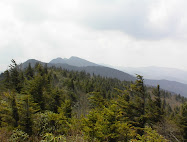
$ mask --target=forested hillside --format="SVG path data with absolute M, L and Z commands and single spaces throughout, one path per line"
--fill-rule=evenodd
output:
M 110 67 L 100 66 L 87 60 L 76 57 L 72 57 L 68 59 L 56 58 L 58 59 L 53 59 L 51 62 L 47 63 L 42 62 L 34 59 L 30 59 L 20 65 L 21 69 L 24 69 L 28 67 L 29 63 L 31 64 L 31 67 L 34 67 L 36 63 L 40 62 L 39 63 L 44 66 L 46 63 L 48 67 L 55 67 L 65 69 L 71 71 L 80 71 L 78 72 L 84 71 L 87 73 L 92 74 L 99 75 L 103 77 L 114 78 L 116 78 L 122 81 L 133 81 L 133 83 L 136 79 L 137 78 L 133 75 L 139 74 L 135 72 L 131 75 L 127 73 Z M 145 78 L 144 77 L 145 81 L 144 83 L 149 86 L 153 86 L 155 87 L 159 84 L 161 89 L 162 89 L 179 94 L 183 96 L 187 97 L 187 84 L 180 83 L 180 82 L 165 80 L 156 80 L 159 78 L 155 78 L 155 80 L 150 80 Z M 154 78 L 154 73 L 158 71 L 151 70 Z
M 26 141 L 43 142 L 56 141 L 95 142 L 126 142 L 130 141 L 134 142 L 147 141 L 161 142 L 174 141 L 187 141 L 187 99 L 179 95 L 171 94 L 171 93 L 160 89 L 159 84 L 156 88 L 146 87 L 142 76 L 137 75 L 137 80 L 133 83 L 110 78 L 103 77 L 93 74 L 89 74 L 83 71 L 69 71 L 64 69 L 37 63 L 33 66 L 30 64 L 23 70 L 20 65 L 19 67 L 13 59 L 9 69 L 0 75 L 0 81 L 0 141 L 4 142 L 9 141 L 13 142 L 18 141 L 22 142 Z
M 34 59 L 29 59 L 31 60 L 28 60 L 22 64 L 21 63 L 21 68 L 24 69 L 28 67 L 29 63 L 31 64 L 31 67 L 34 67 L 37 62 L 44 66 L 46 64 L 47 64 L 48 67 L 55 67 L 64 69 L 72 71 L 80 71 L 78 72 L 85 71 L 87 73 L 92 74 L 99 75 L 103 77 L 116 78 L 122 81 L 126 80 L 127 81 L 135 81 L 135 77 L 131 75 L 121 71 L 111 68 L 102 66 L 72 66 L 71 64 L 67 64 L 68 62 L 64 64 L 62 61 L 62 63 L 45 63 L 40 61 L 38 61 Z M 85 62 L 82 62 L 79 64 L 84 64 L 86 65 Z M 84 61 L 84 59 L 83 59 L 76 61 L 78 62 L 83 60 Z M 71 61 L 70 59 L 69 61 Z M 88 60 L 87 62 L 89 62 Z M 94 64 L 93 62 L 92 64 Z
M 187 97 L 187 84 L 183 84 L 175 81 L 161 80 L 151 80 L 145 79 L 145 84 L 152 86 L 156 86 L 158 84 L 162 87 L 160 88 L 165 88 L 163 89 L 167 90 L 171 92 L 174 92 L 183 96 Z

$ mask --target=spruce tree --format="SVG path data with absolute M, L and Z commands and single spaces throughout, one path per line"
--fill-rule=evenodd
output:
M 58 113 L 58 109 L 60 106 L 60 92 L 57 90 L 56 90 L 54 95 L 54 99 L 53 108 L 54 113 Z
M 155 97 L 154 106 L 155 107 L 154 110 L 155 120 L 156 122 L 160 121 L 161 118 L 163 114 L 163 112 L 161 107 L 162 105 L 160 93 L 160 86 L 158 85 L 156 89 L 153 90 L 153 93 Z
M 44 78 L 40 75 L 38 73 L 38 75 L 34 77 L 34 79 L 29 82 L 28 89 L 28 94 L 32 94 L 31 95 L 33 98 L 35 103 L 38 103 L 39 107 L 40 105 L 41 110 L 44 110 L 45 108 L 44 95 L 43 97 L 44 93 L 44 90 L 43 92 L 45 83 L 44 80 Z
M 180 124 L 181 130 L 182 128 L 183 138 L 185 142 L 187 141 L 187 103 L 186 103 L 182 105 L 181 109 L 180 122 L 179 122 Z
M 19 93 L 21 91 L 20 82 L 21 82 L 19 76 L 20 78 L 19 73 L 18 66 L 15 61 L 15 60 L 12 59 L 11 62 L 12 60 L 12 64 L 10 64 L 9 68 L 10 66 L 10 71 L 9 69 L 10 73 L 10 77 L 11 75 L 10 81 L 11 87 L 17 91 Z
M 15 97 L 15 95 L 13 95 L 12 101 L 11 106 L 12 104 L 12 116 L 14 120 L 14 127 L 17 127 L 18 126 L 19 116 L 16 102 Z
M 11 89 L 10 78 L 10 74 L 8 70 L 7 69 L 4 73 L 5 78 L 4 79 L 4 85 L 6 89 Z
M 68 118 L 71 118 L 72 116 L 72 110 L 71 101 L 69 100 L 65 100 L 61 105 L 61 106 L 58 110 L 59 113 L 61 113 Z
M 18 105 L 19 110 L 20 118 L 19 124 L 23 131 L 30 135 L 32 134 L 32 120 L 33 114 L 35 114 L 38 110 L 39 112 L 39 108 L 37 104 L 36 103 L 35 104 L 31 95 L 22 95 L 20 98 Z
M 34 76 L 34 71 L 31 66 L 31 63 L 29 63 L 28 67 L 26 69 L 25 74 L 28 80 L 32 79 Z
M 143 135 L 146 122 L 146 108 L 145 110 L 146 102 L 146 92 L 143 79 L 143 76 L 137 75 L 137 81 L 136 79 L 135 84 L 132 84 L 131 87 L 132 95 L 136 96 L 135 97 L 135 101 L 137 113 L 136 112 L 137 116 L 136 116 L 137 118 L 137 123 L 136 125 L 138 129 L 138 133 L 141 135 Z

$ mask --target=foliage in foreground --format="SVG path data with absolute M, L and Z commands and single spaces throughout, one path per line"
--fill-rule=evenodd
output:
M 116 79 L 105 78 L 98 76 L 87 74 L 84 72 L 76 72 L 55 68 L 47 68 L 47 65 L 43 66 L 37 63 L 34 68 L 30 65 L 22 71 L 13 59 L 10 69 L 1 74 L 3 80 L 0 84 L 0 141 L 57 141 L 64 141 L 113 142 L 141 141 L 150 142 L 183 141 L 187 141 L 187 106 L 186 99 L 178 95 L 173 96 L 169 93 L 160 89 L 160 87 L 154 88 L 149 88 L 144 85 L 143 76 L 137 75 L 137 81 L 133 83 L 127 82 L 122 82 Z

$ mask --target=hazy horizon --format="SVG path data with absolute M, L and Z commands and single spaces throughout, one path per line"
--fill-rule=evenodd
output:
M 130 69 L 134 69 L 132 68 L 137 69 L 141 69 L 146 68 L 144 69 L 148 68 L 146 69 L 151 68 L 149 69 L 157 68 L 174 69 L 182 71 L 187 72 L 187 70 L 178 68 L 171 67 L 155 66 L 150 66 L 152 65 L 148 66 L 121 66 L 113 65 L 102 63 L 97 63 L 86 59 L 84 60 L 86 60 L 93 63 L 104 66 L 114 68 L 122 71 L 126 71 L 124 70 L 128 68 Z M 83 58 L 76 56 L 72 56 L 65 58 L 61 57 L 57 57 L 49 60 L 50 61 L 44 61 L 32 58 L 35 60 L 42 61 L 40 62 L 48 63 L 52 60 L 58 58 L 66 59 L 70 59 L 72 57 L 77 57 L 83 59 L 85 58 Z M 3 72 L 8 69 L 10 64 L 11 64 L 11 60 L 10 59 L 9 64 L 8 63 L 5 70 L 0 70 L 0 72 Z M 27 60 L 31 60 L 29 59 L 27 59 L 21 62 L 18 62 L 16 61 L 17 64 L 20 64 L 26 62 Z
M 187 13 L 186 11 L 187 1 L 183 0 L 145 0 L 141 1 L 135 0 L 112 0 L 108 1 L 104 0 L 56 0 L 52 1 L 46 0 L 36 1 L 38 0 L 28 1 L 20 0 L 16 1 L 12 0 L 9 1 L 3 0 L 0 3 L 0 12 L 2 13 L 0 17 L 0 71 L 6 70 L 12 59 L 16 59 L 17 63 L 22 63 L 29 59 L 36 59 L 44 62 L 48 62 L 53 59 L 59 57 L 64 58 L 68 58 L 72 56 L 76 56 L 98 64 L 106 64 L 111 66 L 132 67 L 144 67 L 151 66 L 173 68 L 179 69 L 187 71 L 187 55 L 186 57 L 187 49 Z

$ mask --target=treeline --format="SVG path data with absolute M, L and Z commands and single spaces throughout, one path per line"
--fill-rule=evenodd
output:
M 96 141 L 107 142 L 150 141 L 160 142 L 173 141 L 187 141 L 187 99 L 179 95 L 174 95 L 166 91 L 160 90 L 159 85 L 157 88 L 145 87 L 142 75 L 137 75 L 137 82 L 128 82 L 110 78 L 106 78 L 81 72 L 70 71 L 59 68 L 43 66 L 37 63 L 33 69 L 30 65 L 22 71 L 13 59 L 12 63 L 7 71 L 1 74 L 0 93 L 0 141 L 44 141 L 79 141 L 98 142 Z

